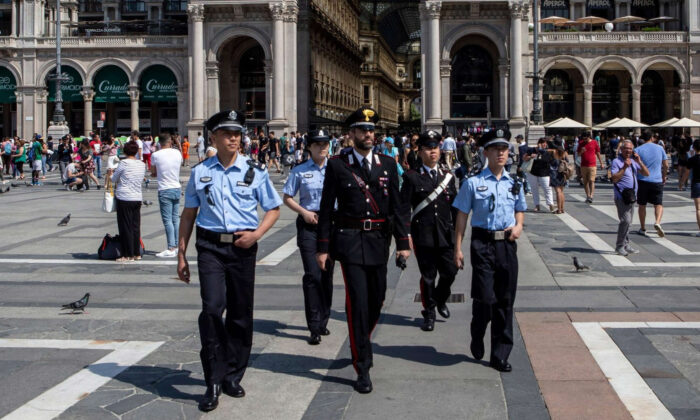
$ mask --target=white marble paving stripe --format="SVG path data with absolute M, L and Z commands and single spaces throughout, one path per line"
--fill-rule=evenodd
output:
M 84 350 L 114 350 L 107 355 L 71 376 L 5 416 L 3 420 L 30 420 L 52 419 L 58 416 L 79 401 L 105 384 L 120 373 L 141 360 L 165 342 L 123 341 L 57 340 L 12 339 L 0 339 L 0 347 L 29 348 L 50 348 Z
M 694 200 L 688 197 L 685 197 L 678 194 L 666 194 L 666 196 L 669 196 L 681 201 L 686 202 L 693 203 L 694 201 Z
M 265 266 L 275 266 L 294 253 L 298 249 L 297 243 L 297 239 L 296 234 L 295 236 L 271 253 L 265 257 L 261 260 L 257 262 L 258 265 Z
M 596 251 L 613 266 L 622 267 L 700 267 L 700 262 L 633 262 L 625 257 L 619 255 L 615 255 L 613 247 L 608 244 L 576 219 L 567 213 L 557 215 L 560 219 L 587 243 L 592 249 Z
M 573 325 L 624 405 L 635 420 L 670 420 L 674 418 L 638 373 L 604 329 L 601 323 L 593 322 L 573 323 Z M 625 325 L 645 325 L 645 323 L 617 323 Z

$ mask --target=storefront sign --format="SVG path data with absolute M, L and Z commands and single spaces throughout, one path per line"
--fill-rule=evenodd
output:
M 62 73 L 68 77 L 61 81 L 62 102 L 82 102 L 83 98 L 81 92 L 83 84 L 83 80 L 78 71 L 71 67 L 67 66 L 62 66 Z M 48 102 L 55 102 L 56 87 L 56 81 L 50 78 L 55 75 L 55 69 L 47 76 Z
M 588 0 L 588 8 L 591 9 L 607 9 L 613 7 L 612 0 Z
M 542 9 L 568 9 L 569 7 L 568 0 L 542 0 Z
M 16 103 L 16 81 L 12 73 L 7 69 L 3 67 L 0 67 L 0 103 Z
M 103 68 L 96 73 L 93 83 L 95 94 L 94 101 L 103 103 L 126 102 L 130 101 L 128 92 L 129 84 L 128 76 L 123 70 L 116 66 L 111 65 Z
M 146 69 L 141 76 L 140 87 L 140 97 L 142 101 L 165 102 L 177 101 L 177 81 L 172 71 L 163 65 L 155 65 Z
M 656 8 L 657 4 L 656 0 L 632 0 L 632 7 L 652 7 Z

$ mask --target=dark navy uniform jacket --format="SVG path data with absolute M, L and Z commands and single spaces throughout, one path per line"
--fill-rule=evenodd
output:
M 376 153 L 372 154 L 371 172 L 368 179 L 364 174 L 360 163 L 351 149 L 345 149 L 342 154 L 329 159 L 326 170 L 319 216 L 317 245 L 318 253 L 330 252 L 332 259 L 352 264 L 373 265 L 386 265 L 389 254 L 390 234 L 388 228 L 381 231 L 369 231 L 341 228 L 343 219 L 367 219 L 391 221 L 398 250 L 409 250 L 408 226 L 410 214 L 408 206 L 400 201 L 399 181 L 396 162 L 394 158 Z M 353 174 L 363 181 L 376 203 L 376 211 L 356 180 Z M 337 199 L 337 212 L 333 208 Z
M 457 194 L 455 179 L 454 176 L 444 190 L 435 200 L 417 214 L 411 222 L 410 231 L 414 246 L 433 247 L 453 247 L 454 221 L 452 204 Z M 436 185 L 426 167 L 422 166 L 417 170 L 408 170 L 403 177 L 404 181 L 401 191 L 401 199 L 403 203 L 410 203 L 411 210 L 415 208 L 431 194 L 444 179 L 448 172 L 438 167 L 437 172 L 437 183 Z

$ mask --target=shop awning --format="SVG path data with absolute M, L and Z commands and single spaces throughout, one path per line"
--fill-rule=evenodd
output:
M 145 101 L 162 102 L 172 102 L 177 100 L 177 80 L 174 74 L 170 69 L 163 65 L 153 65 L 146 69 L 141 76 L 140 85 L 140 98 Z
M 61 71 L 68 78 L 61 81 L 62 102 L 82 102 L 83 98 L 81 93 L 83 84 L 82 78 L 76 69 L 69 66 L 62 66 Z M 56 90 L 56 81 L 51 78 L 55 75 L 55 67 L 47 77 L 48 101 L 51 102 L 55 102 Z
M 6 68 L 0 66 L 0 103 L 16 103 L 16 80 L 13 74 Z
M 127 74 L 120 68 L 114 65 L 108 65 L 98 71 L 94 78 L 93 83 L 95 94 L 94 101 L 103 103 L 130 102 L 128 91 L 129 81 Z
M 651 127 L 662 128 L 667 127 L 674 123 L 678 121 L 679 119 L 675 117 L 655 124 Z
M 571 129 L 569 128 L 578 129 L 585 129 L 590 127 L 582 123 L 576 121 L 567 117 L 565 118 L 560 118 L 544 125 L 545 129 L 555 129 L 559 128 L 564 129 Z

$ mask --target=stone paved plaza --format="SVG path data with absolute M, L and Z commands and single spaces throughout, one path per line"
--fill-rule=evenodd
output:
M 284 207 L 279 221 L 260 243 L 256 282 L 255 331 L 251 364 L 242 383 L 248 395 L 243 399 L 222 398 L 218 409 L 204 416 L 196 405 L 205 388 L 199 357 L 197 318 L 201 304 L 196 273 L 191 286 L 176 281 L 175 260 L 158 260 L 154 255 L 166 246 L 153 182 L 143 197 L 156 203 L 142 209 L 142 234 L 147 253 L 142 262 L 126 264 L 98 261 L 95 253 L 103 235 L 117 232 L 115 215 L 100 212 L 102 191 L 68 192 L 60 188 L 53 172 L 43 187 L 18 186 L 0 198 L 0 418 L 123 419 L 233 418 L 246 419 L 533 419 L 700 418 L 700 243 L 689 193 L 676 191 L 672 179 L 665 193 L 667 238 L 631 236 L 640 254 L 622 258 L 613 254 L 617 222 L 610 184 L 599 184 L 593 205 L 584 204 L 584 191 L 576 185 L 567 189 L 567 214 L 527 213 L 525 235 L 519 242 L 520 279 L 516 305 L 516 344 L 512 355 L 513 373 L 501 374 L 470 357 L 468 327 L 471 316 L 469 266 L 457 276 L 450 320 L 439 319 L 434 332 L 421 332 L 420 304 L 416 302 L 419 274 L 413 257 L 404 273 L 390 265 L 388 292 L 381 321 L 374 333 L 374 392 L 365 396 L 354 392 L 344 308 L 345 297 L 341 270 L 336 271 L 331 332 L 319 346 L 308 346 L 301 284 L 302 266 L 295 244 L 295 214 Z M 86 314 L 61 314 L 60 305 L 77 299 L 87 292 L 92 294 Z M 576 254 L 592 270 L 576 273 L 570 260 Z M 67 212 L 73 215 L 67 227 L 55 225 Z M 189 261 L 195 268 L 196 254 L 191 244 Z M 272 176 L 281 191 L 280 175 Z

